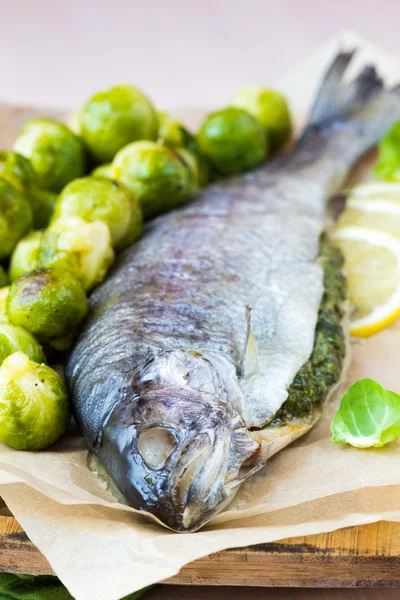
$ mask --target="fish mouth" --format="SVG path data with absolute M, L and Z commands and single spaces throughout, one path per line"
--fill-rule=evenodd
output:
M 173 478 L 174 482 L 171 491 L 171 498 L 174 504 L 174 522 L 167 525 L 176 531 L 192 532 L 198 529 L 214 516 L 223 510 L 232 499 L 241 483 L 261 467 L 258 460 L 260 445 L 250 438 L 243 426 L 231 429 L 231 439 L 217 437 L 212 430 L 197 436 L 195 445 L 189 445 L 182 453 L 175 466 Z M 238 421 L 235 415 L 234 421 Z

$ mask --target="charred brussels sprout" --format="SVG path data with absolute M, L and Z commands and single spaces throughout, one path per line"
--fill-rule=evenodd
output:
M 20 327 L 5 323 L 0 323 L 0 365 L 10 355 L 19 351 L 23 352 L 32 360 L 39 363 L 46 362 L 46 358 L 42 348 L 35 338 L 27 331 Z
M 8 279 L 7 275 L 2 266 L 0 266 L 0 289 L 5 287 L 8 283 Z
M 6 306 L 6 300 L 9 293 L 9 287 L 4 287 L 0 289 L 0 323 L 9 323 L 9 320 L 7 315 Z
M 16 152 L 4 150 L 0 152 L 0 177 L 8 180 L 13 185 L 22 191 L 28 190 L 37 183 L 36 174 L 29 160 L 24 156 Z
M 19 133 L 14 146 L 15 150 L 29 159 L 36 173 L 40 187 L 53 191 L 58 192 L 68 183 L 72 180 L 83 175 L 85 171 L 85 158 L 82 145 L 78 137 L 63 124 L 52 119 L 42 118 L 36 118 L 26 122 Z
M 113 244 L 117 250 L 121 250 L 130 244 L 142 234 L 142 213 L 138 202 L 130 190 L 116 181 L 102 177 L 88 177 L 75 180 L 66 187 L 58 198 L 53 216 L 53 222 L 60 218 L 73 217 L 79 217 L 88 222 L 101 221 L 107 224 L 110 230 Z
M 69 115 L 66 121 L 66 123 L 68 127 L 75 135 L 80 136 L 80 109 L 79 109 Z
M 202 187 L 208 183 L 210 174 L 209 173 L 209 167 L 208 162 L 199 155 L 191 151 L 186 148 L 176 148 L 176 151 L 186 163 L 191 170 L 194 178 L 195 187 Z
M 104 279 L 114 259 L 114 254 L 109 227 L 103 221 L 96 221 L 89 223 L 78 217 L 70 217 L 56 221 L 44 234 L 39 253 L 39 267 L 57 269 L 62 272 L 69 271 L 75 278 L 79 280 L 85 290 L 89 291 Z
M 129 85 L 119 85 L 98 93 L 91 97 L 81 110 L 79 116 L 79 129 L 84 142 L 95 159 L 100 162 L 108 162 L 112 160 L 117 152 L 126 145 L 139 139 L 156 140 L 158 127 L 156 114 L 150 101 L 137 89 Z
M 34 226 L 35 229 L 43 229 L 47 227 L 50 221 L 58 197 L 56 193 L 37 187 L 35 187 L 30 190 L 30 198 L 33 212 Z
M 111 169 L 111 163 L 104 163 L 94 169 L 91 174 L 92 177 L 100 177 L 111 178 L 112 180 Z
M 290 137 L 292 130 L 292 123 L 288 105 L 285 98 L 278 92 L 258 86 L 249 86 L 239 91 L 234 98 L 233 105 L 248 111 L 252 115 L 260 122 L 263 127 L 270 142 L 271 149 L 275 149 L 284 143 Z
M 82 286 L 77 279 L 68 272 L 62 273 L 56 270 L 44 269 L 39 269 L 31 273 L 24 275 L 11 285 L 6 302 L 6 307 L 8 318 L 13 324 L 21 326 L 34 335 L 42 342 L 47 342 L 75 331 L 79 324 L 86 315 L 88 309 L 86 296 Z
M 178 154 L 169 148 L 153 142 L 142 141 L 131 144 L 122 149 L 116 156 L 112 164 L 112 173 L 114 178 L 123 183 L 131 190 L 139 201 L 145 220 L 183 204 L 193 191 L 193 175 L 191 170 Z
M 16 449 L 33 451 L 45 448 L 56 441 L 66 430 L 69 420 L 69 410 L 67 390 L 65 384 L 59 375 L 51 368 L 43 364 L 37 364 L 22 352 L 17 352 L 5 359 L 0 369 L 0 440 L 6 444 Z
M 31 229 L 33 221 L 32 209 L 22 192 L 5 179 L 0 178 L 0 260 L 4 259 L 10 256 L 18 241 Z
M 30 233 L 20 240 L 15 248 L 11 258 L 9 273 L 11 281 L 14 281 L 22 275 L 32 272 L 38 267 L 38 258 L 40 245 L 43 237 L 43 231 L 35 231 Z
M 48 223 L 53 210 L 57 195 L 38 186 L 38 180 L 35 172 L 29 160 L 21 154 L 11 151 L 0 151 L 0 178 L 6 179 L 23 193 L 26 200 L 30 203 L 33 213 L 33 225 L 35 229 L 40 229 L 46 227 Z
M 197 135 L 197 141 L 201 152 L 221 174 L 234 174 L 255 167 L 266 159 L 268 148 L 267 139 L 262 126 L 254 117 L 244 110 L 234 107 L 229 107 L 211 114 L 205 119 Z
M 176 119 L 167 113 L 159 111 L 157 112 L 158 124 L 158 140 L 166 145 L 173 147 L 185 147 L 190 141 L 192 137 L 191 135 L 178 119 Z

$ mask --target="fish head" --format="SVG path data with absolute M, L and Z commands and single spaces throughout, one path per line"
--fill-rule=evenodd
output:
M 179 531 L 194 531 L 222 509 L 232 498 L 239 484 L 257 468 L 252 460 L 260 446 L 252 439 L 229 400 L 231 384 L 224 379 L 220 366 L 201 354 L 190 350 L 161 351 L 135 373 L 132 383 L 125 393 L 124 399 L 111 413 L 103 430 L 97 454 L 121 492 L 132 506 L 151 514 L 169 528 Z

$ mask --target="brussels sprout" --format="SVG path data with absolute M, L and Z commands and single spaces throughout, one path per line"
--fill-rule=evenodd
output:
M 13 252 L 10 263 L 9 274 L 11 281 L 14 281 L 24 274 L 34 271 L 38 266 L 38 258 L 40 245 L 43 237 L 43 231 L 35 231 L 29 233 L 19 241 Z
M 193 189 L 193 174 L 181 157 L 171 149 L 153 142 L 142 141 L 131 144 L 122 149 L 116 156 L 112 164 L 112 173 L 114 178 L 124 183 L 134 194 L 141 206 L 145 220 L 169 210 L 184 203 L 190 195 Z
M 10 287 L 4 287 L 0 289 L 0 323 L 9 323 L 9 320 L 7 315 L 6 306 L 6 301 L 9 291 Z
M 104 163 L 94 169 L 91 174 L 92 177 L 101 177 L 112 178 L 111 173 L 111 163 Z
M 6 273 L 1 265 L 0 266 L 0 289 L 3 288 L 8 285 L 8 278 Z
M 69 410 L 67 389 L 65 384 L 59 375 L 51 368 L 43 364 L 37 364 L 22 352 L 17 352 L 7 357 L 0 368 L 0 440 L 6 444 L 18 450 L 39 450 L 45 448 L 56 441 L 66 430 L 69 420 Z
M 33 218 L 31 206 L 25 198 L 22 192 L 13 186 L 10 182 L 5 179 L 0 178 L 0 260 L 4 259 L 10 256 L 19 239 L 25 235 L 32 228 Z
M 24 156 L 16 152 L 5 150 L 0 151 L 0 177 L 7 179 L 10 183 L 22 191 L 29 190 L 31 186 L 37 184 L 36 174 L 29 160 Z
M 265 160 L 267 153 L 267 141 L 265 133 L 259 122 L 247 112 L 239 108 L 229 107 L 213 113 L 205 119 L 197 135 L 197 140 L 200 150 L 216 169 L 223 174 L 234 174 L 255 167 Z
M 114 254 L 109 227 L 103 221 L 95 221 L 88 223 L 78 217 L 71 217 L 57 220 L 44 234 L 39 253 L 39 267 L 57 269 L 61 271 L 68 270 L 75 278 L 79 280 L 85 290 L 90 290 L 101 282 L 105 277 L 114 259 Z
M 52 119 L 42 118 L 36 118 L 26 122 L 20 131 L 13 148 L 21 154 L 30 159 L 36 173 L 40 187 L 58 192 L 68 183 L 72 180 L 83 175 L 85 171 L 85 158 L 82 144 L 78 137 L 63 124 Z
M 28 332 L 21 327 L 5 323 L 0 323 L 0 365 L 10 355 L 19 351 L 23 352 L 32 360 L 39 363 L 46 362 L 46 358 L 42 348 L 35 338 Z
M 31 188 L 29 195 L 33 212 L 34 226 L 35 229 L 43 229 L 47 227 L 49 223 L 54 210 L 58 195 L 52 191 L 43 189 L 36 186 L 36 187 Z
M 186 147 L 192 138 L 191 134 L 186 129 L 179 121 L 167 113 L 165 112 L 157 111 L 158 125 L 158 140 L 166 145 L 174 147 Z
M 247 111 L 259 121 L 263 127 L 270 142 L 271 149 L 275 149 L 284 143 L 290 137 L 292 130 L 292 124 L 291 117 L 286 99 L 281 94 L 276 91 L 264 88 L 261 86 L 252 85 L 241 89 L 235 96 L 232 104 Z
M 57 201 L 53 216 L 53 223 L 58 219 L 68 217 L 79 217 L 90 223 L 97 220 L 102 221 L 108 225 L 110 229 L 113 245 L 119 250 L 130 244 L 142 234 L 142 214 L 138 202 L 130 190 L 122 184 L 110 179 L 102 177 L 86 177 L 71 182 L 62 192 Z
M 156 140 L 158 126 L 156 114 L 150 101 L 137 89 L 129 85 L 119 85 L 96 94 L 89 99 L 80 112 L 79 119 L 79 126 L 82 137 L 92 155 L 100 162 L 108 162 L 112 160 L 117 152 L 126 145 L 137 140 L 145 139 Z
M 72 346 L 74 339 L 74 335 L 70 333 L 64 336 L 57 338 L 52 339 L 49 343 L 49 345 L 48 349 L 54 348 L 56 350 L 60 351 L 64 351 L 69 350 Z
M 67 271 L 63 273 L 56 270 L 44 269 L 39 269 L 31 273 L 24 275 L 11 285 L 6 301 L 6 308 L 8 317 L 11 322 L 24 328 L 43 342 L 49 341 L 53 338 L 61 337 L 72 331 L 75 331 L 79 324 L 86 315 L 88 309 L 86 296 L 81 284 Z
M 186 148 L 176 148 L 176 151 L 186 163 L 191 170 L 194 178 L 195 188 L 204 186 L 208 183 L 210 174 L 209 173 L 209 166 L 208 162 L 199 155 L 192 152 Z
M 80 108 L 69 115 L 66 121 L 67 126 L 75 135 L 79 137 L 81 135 L 80 128 Z

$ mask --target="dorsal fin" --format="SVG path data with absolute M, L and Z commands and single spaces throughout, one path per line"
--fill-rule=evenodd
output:
M 258 373 L 259 369 L 258 353 L 256 341 L 253 332 L 251 324 L 251 307 L 247 305 L 246 310 L 247 334 L 246 339 L 246 343 L 242 357 L 241 376 L 244 379 L 248 378 Z

